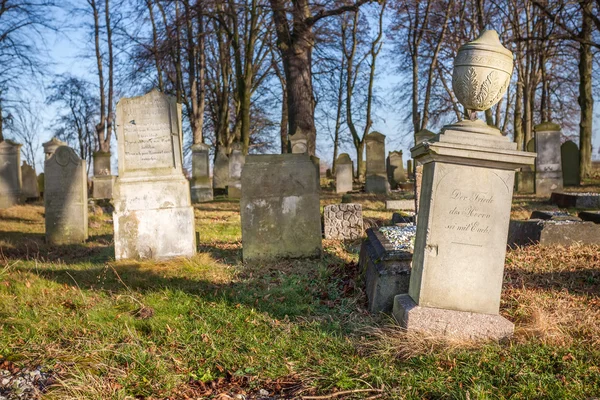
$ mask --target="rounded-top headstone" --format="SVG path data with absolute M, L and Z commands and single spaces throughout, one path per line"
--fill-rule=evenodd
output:
M 68 144 L 60 140 L 55 137 L 53 137 L 47 142 L 42 144 L 46 158 L 47 159 L 51 157 L 54 153 L 58 147 L 67 145 Z
M 373 131 L 366 136 L 366 141 L 373 141 L 384 142 L 386 137 L 386 136 L 377 131 Z
M 347 153 L 343 153 L 339 155 L 337 160 L 336 163 L 339 164 L 352 164 L 352 161 L 350 157 Z
M 534 130 L 536 133 L 541 132 L 550 132 L 561 131 L 561 129 L 560 125 L 555 123 L 546 121 L 534 126 Z

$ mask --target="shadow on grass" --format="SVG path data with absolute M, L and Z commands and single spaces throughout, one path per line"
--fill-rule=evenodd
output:
M 127 293 L 144 295 L 162 291 L 179 291 L 202 298 L 204 302 L 225 302 L 232 307 L 246 306 L 269 314 L 272 318 L 304 317 L 347 313 L 356 310 L 356 298 L 363 294 L 357 286 L 358 268 L 355 263 L 346 263 L 331 254 L 320 260 L 285 260 L 245 265 L 243 269 L 230 280 L 219 276 L 218 265 L 201 265 L 197 259 L 170 260 L 162 265 L 133 261 L 116 262 L 93 268 L 72 268 L 67 265 L 44 269 L 33 266 L 18 266 L 13 270 L 35 274 L 41 278 L 83 290 L 99 290 L 117 294 Z M 227 257 L 238 257 L 239 250 L 226 250 Z M 211 249 L 217 254 L 221 254 L 222 249 Z M 178 263 L 179 267 L 173 267 L 172 263 Z M 208 250 L 206 245 L 202 250 Z
M 103 263 L 108 261 L 114 257 L 113 235 L 107 234 L 91 235 L 86 243 L 63 245 L 55 245 L 46 243 L 45 238 L 45 234 L 7 231 L 0 231 L 0 239 L 10 244 L 0 247 L 0 259 L 13 260 L 22 260 L 44 262 L 61 262 L 67 264 L 78 264 L 87 262 L 98 263 Z
M 528 270 L 516 269 L 506 270 L 507 280 L 505 284 L 517 288 L 525 287 L 533 289 L 540 289 L 546 291 L 556 291 L 554 292 L 568 291 L 569 293 L 600 298 L 600 268 L 596 269 L 588 269 L 572 271 L 542 272 L 534 273 Z

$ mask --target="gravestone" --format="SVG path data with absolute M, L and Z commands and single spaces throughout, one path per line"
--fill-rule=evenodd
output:
M 242 172 L 245 162 L 245 157 L 242 150 L 242 143 L 234 143 L 232 146 L 232 151 L 229 157 L 229 174 L 228 193 L 228 197 L 231 198 L 237 199 L 241 198 L 242 185 L 241 184 L 241 176 Z
M 588 221 L 593 222 L 597 224 L 600 224 L 600 212 L 598 211 L 582 211 L 578 213 L 578 217 L 582 219 L 584 221 Z
M 213 200 L 213 190 L 210 177 L 210 171 L 209 156 L 210 146 L 203 143 L 198 143 L 191 146 L 192 154 L 192 176 L 190 183 L 191 199 L 193 203 L 199 203 Z
M 367 230 L 367 238 L 362 242 L 359 258 L 359 271 L 364 280 L 368 303 L 367 308 L 371 313 L 386 312 L 392 311 L 395 296 L 408 293 L 413 253 L 412 241 L 414 240 L 415 230 L 413 224 L 405 224 L 400 226 L 377 228 L 371 228 Z M 394 235 L 402 235 L 405 241 L 397 243 L 390 241 L 386 235 L 388 231 Z
M 40 197 L 40 195 L 38 187 L 37 176 L 34 168 L 29 165 L 24 161 L 21 167 L 22 183 L 22 197 L 29 200 L 36 199 Z
M 535 190 L 537 196 L 549 197 L 553 191 L 561 191 L 563 187 L 563 180 L 562 176 L 560 142 L 561 136 L 561 130 L 559 125 L 549 122 L 545 122 L 535 126 L 535 143 L 537 155 L 535 173 Z
M 520 170 L 516 175 L 516 188 L 519 193 L 535 193 L 535 166 L 531 166 L 523 166 Z M 535 139 L 533 138 L 528 141 L 526 147 L 526 151 L 531 152 L 535 152 Z
M 550 198 L 550 202 L 562 208 L 572 208 L 595 209 L 600 208 L 600 193 L 582 192 L 565 193 L 553 192 Z
M 310 257 L 321 256 L 321 223 L 319 197 L 319 168 L 318 159 L 304 154 L 284 154 L 282 155 L 249 155 L 242 171 L 242 184 L 241 211 L 243 260 Z
M 42 146 L 44 150 L 45 155 L 45 159 L 49 159 L 54 153 L 57 148 L 61 146 L 65 146 L 69 145 L 67 143 L 60 140 L 55 137 L 54 137 L 49 140 L 49 141 L 42 144 Z
M 563 181 L 564 186 L 578 186 L 580 183 L 579 174 L 580 176 L 580 155 L 578 147 L 573 141 L 567 141 L 561 145 L 561 158 Z
M 600 244 L 600 226 L 591 222 L 584 222 L 577 218 L 574 217 L 561 219 L 547 219 L 511 220 L 510 224 L 507 244 L 512 247 L 519 246 L 526 246 L 536 244 L 543 246 L 568 246 L 576 244 L 593 245 Z
M 415 206 L 415 202 L 414 199 L 405 199 L 401 200 L 386 200 L 386 210 L 405 210 L 414 211 Z
M 149 94 L 132 98 L 122 98 L 117 105 L 117 127 L 119 174 L 114 187 L 114 210 L 113 218 L 115 237 L 115 259 L 140 258 L 151 258 L 156 259 L 194 255 L 196 248 L 195 237 L 194 212 L 191 202 L 189 184 L 183 173 L 182 167 L 181 126 L 181 106 L 174 97 L 167 96 L 154 89 Z
M 415 159 L 413 164 L 415 169 L 414 174 L 415 184 L 414 188 L 415 198 L 415 212 L 418 213 L 418 209 L 421 190 L 423 170 L 423 166 L 421 162 Z M 436 139 L 439 136 L 433 132 L 426 129 L 424 129 L 415 134 L 415 147 L 422 143 L 432 141 Z
M 359 204 L 347 204 L 342 204 L 328 205 L 324 207 L 324 235 L 326 239 L 335 239 L 339 240 L 356 239 L 362 237 L 364 232 L 363 225 L 362 206 Z
M 37 180 L 38 190 L 40 194 L 40 198 L 44 196 L 45 184 L 45 175 L 43 172 L 38 175 Z
M 45 162 L 44 168 L 45 182 L 44 196 L 45 216 L 45 235 L 48 243 L 60 245 L 81 243 L 88 239 L 88 208 L 87 175 L 86 162 L 78 157 L 74 150 L 67 146 L 60 146 L 53 149 L 52 155 Z
M 404 183 L 406 180 L 406 175 L 404 170 L 404 166 L 402 158 L 402 151 L 393 151 L 389 153 L 386 164 L 387 164 L 388 177 L 391 187 L 396 190 L 400 183 Z
M 344 193 L 349 192 L 353 190 L 352 183 L 353 185 L 353 163 L 350 157 L 347 153 L 341 153 L 336 162 L 336 193 Z
M 7 208 L 16 205 L 21 201 L 22 179 L 20 164 L 20 149 L 22 145 L 9 140 L 0 141 L 0 209 Z
M 304 154 L 308 153 L 308 141 L 306 136 L 300 132 L 289 136 L 289 141 L 291 148 L 291 153 L 296 154 Z
M 407 159 L 407 171 L 408 179 L 414 179 L 413 162 L 410 158 L 408 161 Z
M 116 177 L 111 174 L 111 153 L 109 152 L 98 151 L 93 154 L 93 169 L 94 175 L 92 179 L 92 198 L 97 199 L 112 199 L 112 195 L 114 184 Z
M 227 155 L 223 149 L 219 148 L 216 153 L 213 170 L 213 187 L 215 195 L 224 194 L 226 193 L 227 186 L 229 183 L 229 159 Z
M 412 157 L 423 165 L 423 172 L 413 260 L 408 294 L 395 296 L 393 313 L 396 319 L 405 330 L 416 332 L 421 331 L 460 338 L 503 338 L 512 335 L 515 326 L 499 314 L 499 309 L 515 173 L 516 168 L 534 163 L 534 154 L 515 150 L 517 145 L 497 129 L 480 120 L 463 120 L 444 127 L 437 140 L 421 143 L 411 149 Z M 458 99 L 465 108 L 472 110 L 490 109 L 505 93 L 513 68 L 513 54 L 502 46 L 495 31 L 485 31 L 478 39 L 461 47 L 454 61 L 453 87 Z M 494 77 L 495 85 L 484 90 L 482 85 L 490 76 Z
M 386 169 L 385 158 L 385 135 L 374 131 L 367 135 L 365 139 L 366 143 L 366 174 L 365 191 L 368 193 L 382 193 L 387 194 L 390 190 Z

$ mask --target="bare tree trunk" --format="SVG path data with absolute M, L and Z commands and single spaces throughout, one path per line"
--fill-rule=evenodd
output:
M 3 130 L 3 122 L 4 124 L 3 117 L 2 100 L 0 97 L 0 142 L 4 141 Z
M 94 22 L 94 28 L 95 48 L 98 73 L 100 98 L 100 115 L 98 124 L 96 126 L 96 134 L 98 141 L 99 150 L 102 150 L 105 139 L 106 117 L 106 100 L 104 86 L 103 65 L 100 44 L 100 33 L 99 12 L 96 0 L 88 0 L 88 4 L 92 7 Z
M 516 88 L 516 97 L 514 111 L 514 140 L 517 144 L 517 150 L 525 150 L 527 145 L 525 141 L 523 129 L 522 106 L 523 89 L 523 84 L 521 80 L 519 75 Z
M 108 95 L 106 101 L 107 108 L 106 121 L 106 133 L 105 140 L 99 143 L 100 147 L 103 152 L 110 152 L 110 144 L 113 127 L 113 110 L 112 106 L 113 100 L 113 91 L 114 81 L 113 77 L 114 69 L 113 48 L 112 43 L 112 29 L 110 21 L 110 13 L 109 0 L 105 0 L 105 14 L 107 36 L 108 58 Z
M 339 76 L 337 98 L 336 120 L 335 124 L 334 139 L 334 144 L 332 166 L 331 171 L 333 176 L 335 176 L 336 170 L 336 165 L 338 156 L 339 142 L 339 136 L 341 128 L 341 120 L 343 104 L 344 80 L 345 58 L 342 54 Z
M 579 62 L 578 67 L 580 80 L 578 101 L 581 109 L 580 130 L 579 136 L 580 140 L 580 180 L 589 177 L 591 170 L 592 132 L 593 114 L 592 75 L 592 67 L 593 57 L 590 44 L 592 37 L 593 22 L 592 18 L 593 6 L 592 1 L 587 0 L 581 5 L 582 9 L 582 19 L 581 40 L 579 50 Z
M 155 66 L 157 73 L 158 89 L 162 92 L 164 92 L 164 86 L 162 72 L 162 67 L 160 63 L 160 59 L 158 53 L 158 34 L 155 20 L 154 15 L 153 6 L 151 0 L 146 0 L 148 10 L 152 28 L 152 34 L 153 46 L 152 51 L 153 53 Z

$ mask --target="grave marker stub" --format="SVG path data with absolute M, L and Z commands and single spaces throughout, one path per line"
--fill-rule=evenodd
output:
M 390 189 L 389 183 L 387 177 L 385 158 L 385 135 L 374 131 L 367 135 L 365 139 L 366 143 L 366 174 L 365 191 L 368 193 L 389 193 Z
M 392 188 L 396 189 L 400 183 L 406 182 L 406 175 L 404 170 L 404 166 L 402 158 L 402 151 L 393 151 L 388 154 L 387 162 L 388 176 L 390 184 Z
M 21 167 L 22 181 L 22 196 L 26 199 L 36 199 L 40 197 L 40 195 L 38 187 L 37 176 L 33 167 L 29 165 L 24 161 Z
M 46 241 L 53 244 L 74 244 L 84 242 L 88 237 L 88 217 L 87 172 L 85 160 L 80 159 L 72 148 L 64 145 L 53 149 L 52 155 L 45 161 L 44 174 L 44 194 Z
M 210 146 L 203 143 L 198 143 L 191 146 L 192 154 L 192 177 L 190 181 L 191 199 L 193 203 L 199 203 L 213 200 L 213 191 L 211 183 L 210 174 L 209 154 Z
M 579 177 L 580 173 L 580 155 L 578 147 L 573 141 L 567 141 L 561 145 L 561 157 L 563 180 L 563 184 L 566 186 L 578 186 L 580 183 Z
M 220 191 L 225 191 L 229 182 L 229 159 L 227 155 L 221 147 L 217 151 L 215 158 L 213 172 L 213 189 L 215 189 L 215 192 Z
M 10 207 L 19 203 L 21 198 L 22 182 L 22 178 L 20 164 L 20 149 L 22 145 L 8 140 L 0 141 L 0 209 Z
M 353 181 L 353 163 L 350 157 L 347 153 L 341 153 L 336 162 L 336 193 L 344 193 L 352 191 L 353 189 L 352 185 Z
M 545 122 L 534 126 L 536 151 L 538 155 L 536 160 L 535 185 L 536 196 L 550 197 L 551 193 L 561 191 L 563 187 L 563 183 L 560 146 L 561 130 L 559 125 L 549 122 Z
M 115 210 L 113 217 L 115 236 L 115 259 L 138 258 L 165 258 L 194 255 L 196 249 L 195 238 L 194 213 L 191 204 L 189 184 L 183 173 L 182 167 L 181 128 L 181 105 L 176 102 L 175 98 L 164 95 L 155 89 L 143 96 L 121 99 L 117 105 L 117 123 L 119 174 L 114 189 Z
M 244 166 L 245 162 L 245 157 L 242 150 L 242 143 L 234 143 L 232 146 L 232 152 L 229 157 L 229 174 L 228 193 L 228 197 L 237 199 L 241 197 L 241 189 L 242 191 L 241 178 L 242 170 Z

